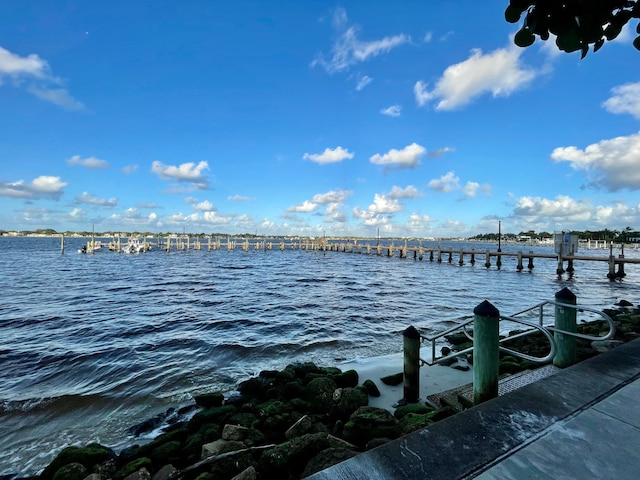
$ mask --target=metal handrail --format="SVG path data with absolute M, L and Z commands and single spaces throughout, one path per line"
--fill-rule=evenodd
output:
M 449 359 L 456 358 L 473 351 L 473 346 L 436 359 L 435 350 L 435 340 L 455 331 L 462 329 L 464 334 L 473 342 L 473 336 L 469 334 L 466 328 L 469 324 L 473 323 L 474 317 L 461 317 L 466 319 L 464 322 L 448 329 L 433 336 L 429 336 L 421 335 L 421 340 L 431 342 L 432 356 L 432 362 L 420 358 L 421 364 L 431 366 Z M 539 330 L 546 336 L 550 343 L 550 353 L 543 357 L 535 357 L 504 347 L 499 347 L 501 351 L 505 352 L 536 363 L 545 363 L 551 360 L 555 356 L 557 348 L 553 337 L 549 332 L 548 328 L 537 324 L 520 319 L 500 315 L 499 321 L 505 320 L 526 325 L 534 329 Z M 498 342 L 500 343 L 533 333 L 531 330 L 526 332 L 503 338 Z
M 565 308 L 571 308 L 581 312 L 585 311 L 597 314 L 603 318 L 607 323 L 609 327 L 609 332 L 604 336 L 597 336 L 589 335 L 558 329 L 551 325 L 545 326 L 547 330 L 590 341 L 600 341 L 610 339 L 614 337 L 616 330 L 615 324 L 610 316 L 603 312 L 593 308 L 549 300 L 549 301 L 542 302 L 534 306 L 512 315 L 514 317 L 534 310 L 539 308 L 539 325 L 544 326 L 544 305 L 550 305 L 559 306 Z
M 555 356 L 557 348 L 554 338 L 547 327 L 523 320 L 505 316 L 500 316 L 500 320 L 505 320 L 518 323 L 529 326 L 541 331 L 550 342 L 550 352 L 544 357 L 536 357 L 512 350 L 505 347 L 500 347 L 500 350 L 530 361 L 538 363 L 545 363 L 551 361 Z M 501 339 L 499 343 L 523 336 L 529 332 L 525 332 Z
M 549 300 L 538 304 L 509 316 L 500 316 L 500 321 L 504 320 L 529 326 L 530 330 L 506 337 L 498 341 L 501 343 L 534 333 L 538 329 L 550 342 L 550 352 L 544 357 L 535 357 L 503 347 L 498 347 L 502 351 L 536 363 L 545 363 L 553 359 L 557 351 L 557 347 L 552 333 L 559 333 L 591 341 L 608 340 L 615 335 L 616 327 L 610 316 L 593 308 Z M 604 336 L 594 336 L 558 329 L 550 325 L 544 326 L 544 305 L 551 305 L 574 309 L 580 312 L 586 311 L 597 314 L 603 318 L 609 325 L 609 332 Z M 421 364 L 432 366 L 438 363 L 461 356 L 473 351 L 473 347 L 454 352 L 446 356 L 436 358 L 436 340 L 461 329 L 467 338 L 473 342 L 473 335 L 467 331 L 467 326 L 473 323 L 475 316 L 464 316 L 460 318 L 463 322 L 432 336 L 420 335 L 422 341 L 431 342 L 431 362 L 420 358 Z M 515 317 L 539 308 L 538 323 L 529 322 Z

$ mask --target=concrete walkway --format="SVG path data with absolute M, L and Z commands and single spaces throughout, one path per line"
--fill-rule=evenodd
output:
M 314 480 L 409 479 L 557 479 L 600 479 L 605 478 L 628 479 L 640 478 L 640 338 L 541 380 L 355 457 L 309 477 Z

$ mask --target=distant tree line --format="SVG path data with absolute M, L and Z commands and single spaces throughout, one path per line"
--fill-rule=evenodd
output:
M 577 234 L 580 240 L 588 240 L 611 241 L 622 243 L 628 242 L 630 238 L 640 236 L 640 232 L 635 232 L 633 228 L 629 226 L 622 230 L 613 230 L 607 229 L 590 231 L 590 230 L 580 231 L 574 230 L 570 234 Z M 544 231 L 538 233 L 532 230 L 527 231 L 522 231 L 518 234 L 510 233 L 502 233 L 502 240 L 513 241 L 544 240 L 553 238 L 553 234 Z M 481 234 L 470 238 L 474 240 L 498 242 L 498 233 L 489 233 L 487 234 Z

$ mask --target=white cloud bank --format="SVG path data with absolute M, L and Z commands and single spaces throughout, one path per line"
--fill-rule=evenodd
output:
M 537 74 L 534 70 L 523 65 L 520 61 L 521 48 L 510 47 L 495 50 L 484 55 L 480 49 L 472 49 L 470 58 L 457 64 L 449 66 L 430 91 L 427 84 L 420 79 L 414 86 L 414 95 L 419 106 L 424 106 L 434 101 L 436 110 L 452 110 L 463 107 L 478 97 L 486 93 L 491 93 L 493 97 L 508 96 L 530 84 Z
M 380 110 L 381 114 L 393 117 L 399 117 L 401 114 L 401 108 L 400 106 L 396 104 Z
M 0 181 L 0 196 L 23 199 L 40 199 L 45 198 L 59 200 L 64 192 L 64 189 L 68 184 L 59 177 L 55 176 L 39 176 L 30 183 L 27 183 L 22 180 L 12 183 L 10 182 Z
M 640 189 L 640 132 L 633 135 L 616 137 L 612 139 L 603 140 L 597 143 L 589 145 L 583 150 L 573 146 L 555 148 L 551 154 L 551 158 L 557 162 L 569 162 L 570 166 L 575 170 L 584 172 L 589 180 L 589 185 L 598 188 L 603 188 L 612 192 L 624 189 L 635 190 Z

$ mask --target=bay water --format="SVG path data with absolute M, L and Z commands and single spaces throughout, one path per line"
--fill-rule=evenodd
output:
M 238 383 L 265 369 L 280 369 L 292 362 L 312 361 L 324 366 L 339 366 L 342 362 L 399 352 L 402 348 L 402 331 L 412 325 L 427 335 L 449 327 L 486 298 L 506 316 L 548 299 L 567 286 L 583 305 L 598 309 L 610 308 L 623 298 L 636 304 L 640 301 L 640 265 L 627 265 L 624 280 L 607 280 L 607 262 L 576 262 L 574 275 L 556 276 L 556 261 L 536 259 L 534 270 L 517 271 L 515 258 L 505 256 L 501 269 L 484 267 L 484 251 L 497 249 L 495 244 L 442 242 L 441 247 L 479 251 L 474 265 L 459 265 L 457 253 L 450 264 L 446 255 L 442 263 L 394 257 L 327 251 L 279 250 L 277 240 L 273 250 L 237 250 L 151 252 L 131 256 L 103 250 L 93 255 L 76 253 L 88 239 L 67 238 L 65 254 L 60 253 L 60 238 L 0 237 L 0 476 L 37 474 L 64 446 L 98 442 L 117 449 L 136 441 L 127 432 L 130 427 L 174 407 L 191 404 L 195 394 L 212 391 L 232 391 Z M 503 244 L 502 251 L 552 253 L 552 247 Z M 582 250 L 581 255 L 608 256 L 609 250 Z M 625 257 L 640 258 L 640 250 L 626 249 Z M 424 247 L 435 247 L 437 242 L 421 242 Z

